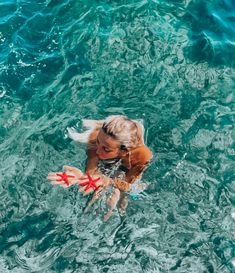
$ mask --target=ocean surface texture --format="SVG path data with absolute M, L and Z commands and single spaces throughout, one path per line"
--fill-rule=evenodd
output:
M 36 0 L 0 0 L 0 237 L 0 272 L 25 273 L 29 272 L 56 273 L 223 273 L 235 272 L 235 96 L 235 0 Z M 126 216 L 121 217 L 116 210 L 109 222 L 103 223 L 102 216 L 106 206 L 95 207 L 87 214 L 82 213 L 88 198 L 77 192 L 76 186 L 66 189 L 51 185 L 46 178 L 48 172 L 61 170 L 63 165 L 70 165 L 84 169 L 86 160 L 85 146 L 68 139 L 66 128 L 73 127 L 82 132 L 82 119 L 101 119 L 114 114 L 123 114 L 135 119 L 140 119 L 144 122 L 146 143 L 154 153 L 154 157 L 142 180 L 149 186 L 138 198 L 130 198 Z

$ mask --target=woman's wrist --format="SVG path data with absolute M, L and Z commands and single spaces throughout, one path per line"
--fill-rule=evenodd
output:
M 117 179 L 116 178 L 112 180 L 112 182 L 113 180 L 112 185 L 122 191 L 129 191 L 130 187 L 130 184 L 127 182 L 123 180 Z
M 106 187 L 110 185 L 111 183 L 112 185 L 112 179 L 100 173 L 96 173 L 95 175 L 101 179 L 99 180 L 103 182 L 102 185 L 104 187 Z

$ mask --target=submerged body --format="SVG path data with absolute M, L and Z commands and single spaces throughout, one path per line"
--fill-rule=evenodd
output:
M 93 125 L 93 129 L 88 132 L 83 133 L 87 136 L 87 154 L 88 158 L 87 161 L 86 172 L 92 175 L 101 177 L 102 185 L 93 195 L 87 206 L 86 211 L 103 193 L 111 185 L 113 186 L 112 195 L 107 199 L 107 203 L 110 207 L 110 211 L 105 215 L 105 221 L 109 218 L 119 202 L 120 211 L 125 211 L 127 204 L 127 199 L 124 193 L 129 191 L 132 184 L 138 180 L 147 166 L 152 157 L 152 153 L 149 148 L 145 146 L 143 139 L 143 129 L 139 123 L 122 116 L 113 116 L 104 121 L 88 121 Z M 80 139 L 85 135 L 76 133 L 75 135 L 70 133 L 70 137 L 79 141 L 79 136 L 80 134 Z
M 133 183 L 140 179 L 142 174 L 152 157 L 152 153 L 149 148 L 144 145 L 144 127 L 137 121 L 131 120 L 124 116 L 112 116 L 103 121 L 85 120 L 83 125 L 90 130 L 83 133 L 78 133 L 72 128 L 68 129 L 69 137 L 76 141 L 87 143 L 87 163 L 85 176 L 79 169 L 65 165 L 64 168 L 72 178 L 66 183 L 60 180 L 59 184 L 65 188 L 73 184 L 78 184 L 82 187 L 78 190 L 86 195 L 94 192 L 92 197 L 88 203 L 85 211 L 87 211 L 92 204 L 111 188 L 111 195 L 106 199 L 110 209 L 103 219 L 107 221 L 118 204 L 120 209 L 123 213 L 127 207 L 128 201 L 125 192 L 129 191 Z M 63 173 L 49 173 L 48 179 L 52 180 L 52 184 L 58 184 L 58 175 L 63 175 Z M 92 183 L 91 187 L 83 180 L 88 178 Z M 96 180 L 96 184 L 93 183 Z

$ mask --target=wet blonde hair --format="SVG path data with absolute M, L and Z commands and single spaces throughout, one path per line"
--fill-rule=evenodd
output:
M 133 120 L 130 119 L 125 116 L 118 115 L 116 116 L 111 116 L 107 118 L 104 122 L 102 126 L 102 130 L 108 135 L 109 135 L 120 142 L 120 148 L 124 150 L 126 150 L 130 148 L 134 148 L 140 146 L 144 144 L 144 128 L 142 124 L 140 122 Z
M 125 116 L 121 115 L 114 115 L 110 116 L 104 120 L 83 120 L 83 126 L 87 128 L 88 130 L 82 133 L 78 133 L 74 128 L 67 128 L 69 137 L 74 140 L 83 143 L 88 143 L 89 137 L 94 130 L 98 130 L 102 129 L 107 135 L 109 135 L 120 142 L 120 149 L 126 150 L 140 146 L 144 144 L 144 128 L 140 121 L 132 120 Z

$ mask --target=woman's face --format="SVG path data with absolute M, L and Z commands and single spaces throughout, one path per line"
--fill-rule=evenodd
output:
M 104 133 L 105 132 L 101 129 L 97 137 L 96 144 L 97 148 L 96 153 L 99 158 L 100 159 L 104 160 L 105 159 L 109 159 L 116 158 L 120 156 L 120 148 L 119 150 L 120 145 L 119 141 L 116 140 L 112 137 Z

